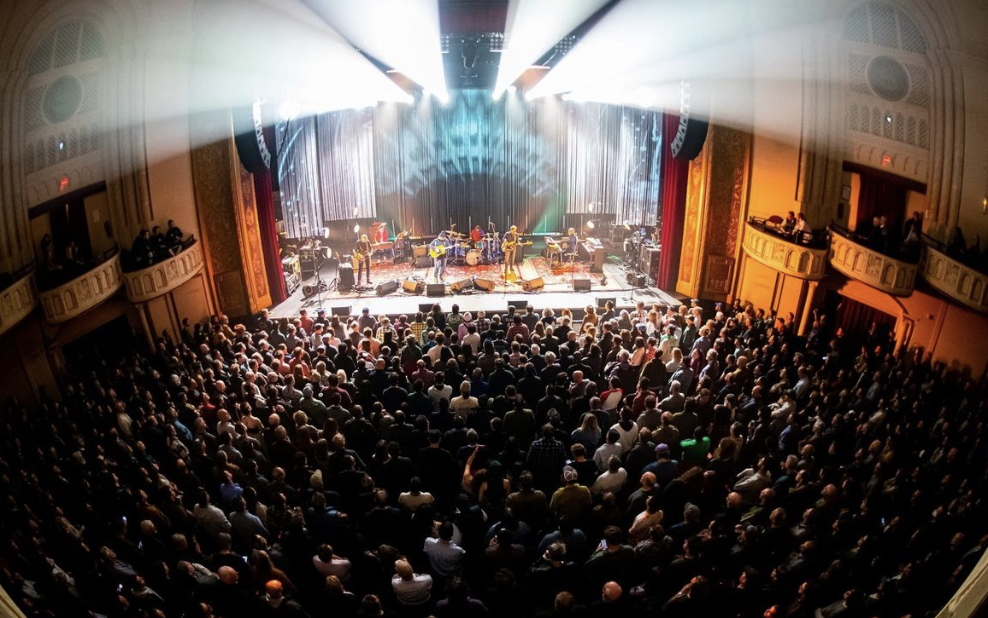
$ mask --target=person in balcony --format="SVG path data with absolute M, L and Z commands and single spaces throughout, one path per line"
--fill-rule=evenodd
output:
M 169 219 L 167 222 L 167 231 L 165 232 L 166 242 L 167 245 L 173 254 L 177 254 L 181 248 L 182 240 L 184 235 L 181 229 L 175 225 L 173 220 Z
M 134 266 L 138 269 L 145 268 L 153 263 L 155 258 L 151 240 L 150 232 L 146 229 L 142 229 L 137 237 L 134 241 L 131 248 L 131 256 Z
M 785 219 L 781 225 L 781 229 L 782 233 L 787 235 L 791 235 L 797 223 L 797 220 L 794 211 L 788 211 L 787 215 Z
M 797 219 L 792 231 L 792 238 L 793 242 L 803 244 L 808 243 L 811 235 L 805 216 L 802 212 L 797 215 Z

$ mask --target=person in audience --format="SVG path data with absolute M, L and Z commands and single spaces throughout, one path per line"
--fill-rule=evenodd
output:
M 981 472 L 988 466 L 986 404 L 977 384 L 959 372 L 913 355 L 896 354 L 888 332 L 877 327 L 854 342 L 821 312 L 807 337 L 797 336 L 793 322 L 739 303 L 720 306 L 712 313 L 642 303 L 632 311 L 609 304 L 600 315 L 586 307 L 583 325 L 568 310 L 477 317 L 437 309 L 410 322 L 369 314 L 232 321 L 220 316 L 156 341 L 152 351 L 121 341 L 124 354 L 82 367 L 68 361 L 59 398 L 42 392 L 32 406 L 10 398 L 0 416 L 0 584 L 29 616 L 356 616 L 582 615 L 729 616 L 733 618 L 932 615 L 964 582 L 988 544 L 988 518 Z M 637 329 L 638 322 L 667 338 L 652 346 Z M 181 236 L 168 229 L 166 246 Z

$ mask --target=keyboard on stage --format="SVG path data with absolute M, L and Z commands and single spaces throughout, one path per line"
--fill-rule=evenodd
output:
M 599 273 L 603 272 L 603 265 L 606 253 L 602 242 L 596 238 L 588 238 L 580 244 L 580 252 L 581 256 L 590 262 L 590 272 Z

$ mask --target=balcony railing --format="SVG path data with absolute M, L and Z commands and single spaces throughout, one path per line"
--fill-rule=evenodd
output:
M 943 294 L 956 301 L 982 313 L 988 313 L 988 275 L 962 263 L 947 255 L 942 246 L 937 245 L 927 238 L 924 244 L 920 273 L 930 285 Z
M 198 274 L 203 269 L 203 257 L 201 243 L 195 240 L 192 244 L 173 257 L 140 270 L 123 274 L 128 299 L 134 302 L 145 302 L 168 292 L 188 281 Z
M 39 293 L 41 302 L 47 321 L 53 324 L 65 322 L 100 304 L 115 294 L 122 286 L 122 275 L 120 263 L 120 254 L 118 250 L 109 257 L 83 274 L 61 285 Z
M 748 256 L 756 261 L 777 271 L 795 277 L 810 280 L 821 280 L 825 273 L 827 251 L 826 247 L 812 247 L 805 244 L 796 243 L 781 235 L 770 230 L 756 220 L 751 220 L 746 225 L 743 241 L 743 247 Z
M 835 269 L 848 277 L 862 282 L 876 289 L 898 296 L 909 296 L 914 288 L 919 265 L 891 257 L 857 242 L 844 230 L 831 225 L 830 263 Z
M 31 313 L 38 303 L 38 299 L 33 286 L 33 271 L 29 271 L 23 275 L 0 293 L 0 334 L 3 334 Z

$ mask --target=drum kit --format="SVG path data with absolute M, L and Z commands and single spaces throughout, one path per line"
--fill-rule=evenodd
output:
M 497 263 L 503 258 L 500 235 L 496 232 L 484 236 L 482 240 L 475 241 L 469 235 L 451 230 L 447 230 L 446 234 L 451 244 L 449 251 L 450 260 L 455 264 L 473 267 L 484 264 L 492 264 Z

